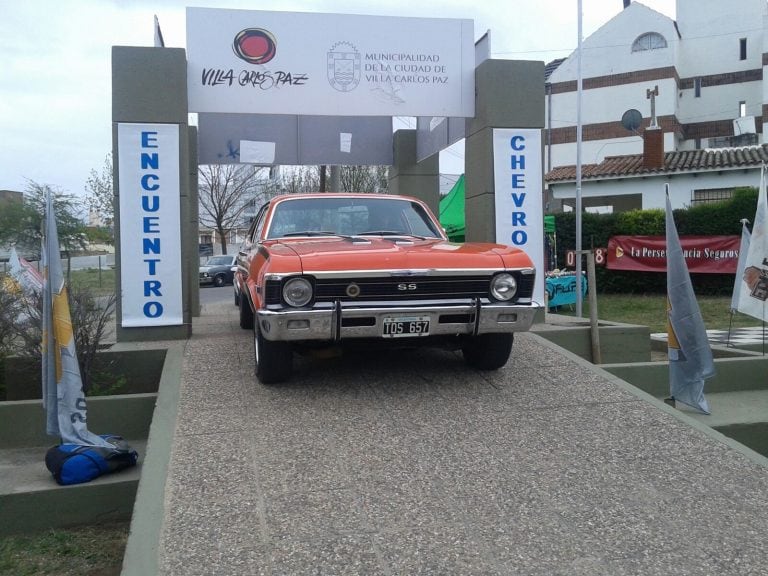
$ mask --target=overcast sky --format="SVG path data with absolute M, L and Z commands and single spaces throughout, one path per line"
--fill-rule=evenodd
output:
M 492 58 L 548 61 L 569 55 L 577 45 L 577 0 L 386 0 L 263 0 L 259 2 L 236 0 L 183 1 L 179 0 L 4 0 L 0 9 L 0 49 L 2 68 L 0 75 L 0 189 L 25 190 L 28 180 L 50 185 L 70 193 L 82 194 L 91 169 L 101 170 L 106 155 L 111 149 L 111 46 L 153 46 L 153 16 L 157 14 L 167 47 L 185 47 L 185 6 L 268 10 L 473 19 L 476 39 L 490 29 Z M 622 0 L 583 0 L 584 38 L 624 9 Z M 462 172 L 461 148 L 441 155 L 441 172 Z M 675 0 L 643 0 L 643 4 L 673 18 Z M 395 127 L 406 127 L 405 120 L 397 122 Z

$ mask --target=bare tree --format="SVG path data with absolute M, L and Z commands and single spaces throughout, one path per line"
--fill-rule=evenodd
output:
M 227 233 L 240 224 L 242 214 L 248 204 L 258 193 L 258 184 L 256 176 L 260 169 L 247 165 L 209 165 L 199 167 L 199 201 L 202 209 L 200 213 L 200 222 L 204 225 L 216 230 L 221 241 L 223 254 L 227 254 Z
M 341 170 L 340 177 L 342 190 L 346 192 L 385 192 L 388 190 L 387 167 L 383 166 L 344 166 Z
M 113 167 L 112 154 L 110 151 L 106 156 L 100 173 L 93 169 L 91 170 L 85 186 L 87 203 L 91 211 L 98 215 L 108 229 L 112 229 L 114 221 L 114 215 L 115 211 L 114 202 L 113 179 Z
M 73 332 L 84 392 L 88 394 L 94 379 L 94 361 L 101 349 L 114 315 L 116 295 L 113 293 L 105 297 L 98 298 L 86 287 L 70 285 L 67 291 Z M 43 295 L 39 292 L 29 295 L 24 295 L 10 283 L 0 281 L 0 360 L 8 356 L 20 356 L 40 359 L 42 352 L 42 325 Z
M 279 185 L 282 193 L 292 194 L 299 193 L 316 192 L 320 190 L 320 173 L 318 167 L 310 167 L 305 166 L 283 172 L 280 176 Z

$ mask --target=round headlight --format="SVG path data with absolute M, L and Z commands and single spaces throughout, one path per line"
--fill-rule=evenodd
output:
M 490 292 L 494 299 L 501 301 L 507 301 L 513 298 L 517 290 L 517 284 L 514 276 L 508 273 L 503 273 L 495 276 L 491 281 Z
M 306 278 L 299 277 L 288 280 L 284 285 L 282 291 L 283 299 L 289 306 L 296 307 L 301 307 L 306 305 L 312 300 L 313 292 L 312 285 Z

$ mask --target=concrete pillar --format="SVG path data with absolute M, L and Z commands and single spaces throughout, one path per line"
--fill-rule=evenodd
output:
M 476 67 L 475 75 L 476 89 L 475 117 L 467 121 L 467 134 L 465 144 L 465 205 L 466 241 L 496 242 L 495 222 L 495 195 L 493 141 L 493 128 L 544 128 L 545 113 L 544 74 L 544 62 L 534 61 L 486 60 Z
M 195 317 L 200 317 L 199 266 L 200 261 L 198 248 L 199 242 L 199 203 L 198 174 L 197 127 L 189 126 L 188 131 L 189 160 L 187 164 L 188 174 L 187 199 L 184 203 L 184 189 L 182 189 L 182 222 L 187 222 L 186 231 L 182 230 L 184 234 L 183 247 L 189 247 L 187 255 L 183 258 L 190 260 L 186 272 L 186 282 L 185 287 L 189 293 L 187 297 L 190 303 L 191 315 Z M 187 216 L 185 216 L 185 203 L 186 207 Z
M 115 200 L 116 279 L 118 295 L 116 313 L 116 337 L 118 341 L 138 341 L 180 339 L 188 338 L 191 333 L 192 302 L 199 303 L 197 230 L 192 228 L 197 220 L 197 191 L 191 191 L 193 169 L 196 175 L 196 161 L 190 161 L 190 144 L 192 137 L 188 130 L 186 58 L 184 49 L 115 46 L 112 50 L 112 102 L 113 156 L 114 160 L 113 181 Z M 140 244 L 123 247 L 120 236 L 121 218 L 119 212 L 119 168 L 118 127 L 119 123 L 141 123 L 174 124 L 179 127 L 179 172 L 181 262 L 175 263 L 181 268 L 183 324 L 171 326 L 122 327 L 123 314 L 120 290 L 122 277 L 121 254 L 127 250 L 141 250 Z
M 391 193 L 415 197 L 425 202 L 437 217 L 439 213 L 439 158 L 437 154 L 417 163 L 416 144 L 416 129 L 409 130 L 399 130 L 394 133 L 394 164 L 389 171 L 389 189 Z
M 341 166 L 335 165 L 330 165 L 329 170 L 330 176 L 328 184 L 328 190 L 331 192 L 341 192 L 341 183 L 340 178 L 341 170 Z

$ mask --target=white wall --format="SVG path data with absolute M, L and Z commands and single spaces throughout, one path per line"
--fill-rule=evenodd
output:
M 762 63 L 763 39 L 762 21 L 765 10 L 765 0 L 677 0 L 677 22 L 682 38 L 680 42 L 678 67 L 681 77 L 685 77 L 760 68 Z M 747 38 L 747 60 L 743 61 L 739 60 L 739 38 Z
M 639 154 L 643 154 L 643 141 L 640 135 L 631 135 L 621 139 L 586 141 L 582 143 L 582 165 L 601 163 L 606 157 Z M 576 143 L 552 145 L 552 166 L 575 166 Z M 664 133 L 664 150 L 669 151 L 675 150 L 675 135 L 671 133 Z
M 642 209 L 665 208 L 664 183 L 670 183 L 670 201 L 674 209 L 690 207 L 693 190 L 754 186 L 759 186 L 760 168 L 755 168 L 750 170 L 741 169 L 707 173 L 701 173 L 697 176 L 682 174 L 640 178 L 602 179 L 598 182 L 582 181 L 582 198 L 589 198 L 612 195 L 642 194 Z M 575 183 L 549 184 L 555 199 L 575 198 Z
M 762 116 L 763 83 L 758 81 L 740 84 L 730 84 L 721 86 L 703 87 L 700 98 L 694 98 L 694 90 L 684 90 L 679 98 L 678 120 L 682 123 L 688 123 L 703 122 L 726 119 L 732 120 L 739 116 L 739 101 L 747 101 L 747 116 Z
M 677 39 L 673 21 L 669 18 L 639 3 L 632 2 L 629 7 L 623 10 L 582 42 L 582 77 L 587 78 L 674 65 Z M 668 44 L 667 49 L 631 53 L 631 47 L 636 38 L 645 32 L 658 32 L 664 36 Z M 575 52 L 553 72 L 549 79 L 552 83 L 575 80 L 577 76 L 577 60 Z
M 762 68 L 762 53 L 768 51 L 768 4 L 765 0 L 677 0 L 676 22 L 682 38 L 678 37 L 673 20 L 636 2 L 609 21 L 583 42 L 582 74 L 584 78 L 673 66 L 681 79 Z M 646 119 L 650 116 L 650 104 L 645 91 L 657 84 L 661 93 L 656 101 L 657 116 L 674 115 L 684 124 L 736 119 L 739 115 L 739 101 L 747 101 L 746 116 L 761 116 L 764 102 L 768 103 L 768 65 L 761 81 L 708 87 L 702 87 L 701 98 L 695 98 L 693 89 L 680 90 L 672 79 L 584 90 L 582 104 L 582 121 L 584 125 L 619 121 L 626 109 L 637 108 Z M 610 156 L 642 153 L 642 140 L 629 132 L 618 138 L 582 142 L 582 164 L 594 164 Z M 676 201 L 679 207 L 690 202 L 691 189 L 757 185 L 757 175 L 735 171 L 722 181 L 716 176 L 702 175 L 695 184 L 689 185 Z M 552 95 L 551 104 L 552 129 L 576 125 L 576 92 Z M 631 45 L 640 34 L 653 31 L 662 34 L 667 39 L 668 49 L 631 53 Z M 576 142 L 551 146 L 551 165 L 546 168 L 575 164 Z M 649 187 L 656 178 L 651 178 L 643 184 L 626 179 L 619 189 L 630 186 L 626 194 L 649 192 L 648 206 L 663 207 L 663 197 L 657 202 Z M 550 83 L 576 80 L 576 58 L 574 54 L 548 78 Z M 695 149 L 694 140 L 678 140 L 674 133 L 664 133 L 665 152 Z M 598 185 L 585 181 L 583 190 L 598 196 L 608 182 Z M 747 60 L 739 60 L 739 38 L 747 38 Z M 767 141 L 768 123 L 766 118 L 761 141 Z M 704 137 L 700 146 L 706 147 L 711 143 Z M 672 176 L 671 183 L 688 177 Z

